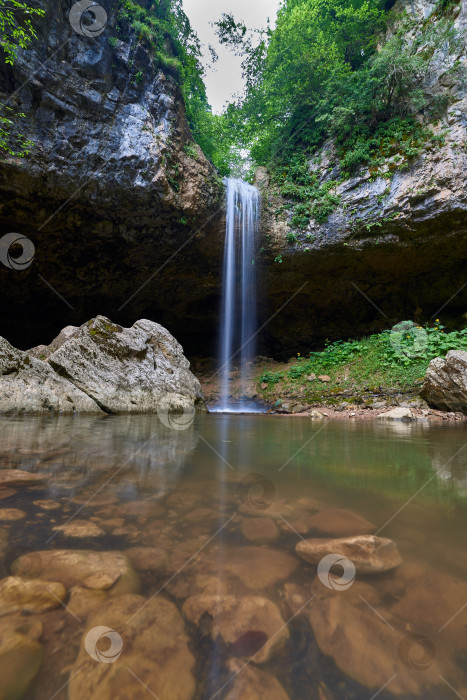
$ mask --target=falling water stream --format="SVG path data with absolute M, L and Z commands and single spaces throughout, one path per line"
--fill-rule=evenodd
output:
M 252 403 L 244 400 L 233 402 L 230 396 L 229 381 L 234 363 L 240 365 L 241 387 L 245 386 L 248 376 L 248 363 L 254 359 L 257 321 L 256 304 L 256 283 L 255 250 L 260 208 L 260 196 L 256 187 L 237 179 L 227 179 L 227 206 L 225 244 L 223 270 L 223 283 L 220 337 L 221 399 L 217 411 L 244 411 L 253 410 Z

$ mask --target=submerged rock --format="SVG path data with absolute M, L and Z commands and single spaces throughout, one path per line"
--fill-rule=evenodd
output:
M 17 616 L 12 616 L 0 619 L 0 678 L 1 687 L 0 691 L 2 700 L 20 700 L 25 697 L 32 682 L 39 671 L 42 659 L 42 645 L 36 640 L 41 636 L 42 626 L 39 620 L 31 620 Z
M 164 507 L 155 501 L 149 500 L 143 500 L 139 501 L 132 501 L 125 503 L 119 504 L 118 509 L 118 515 L 127 516 L 133 517 L 133 516 L 149 518 L 150 517 L 155 517 L 163 515 L 165 511 Z
M 255 518 L 244 518 L 241 525 L 241 531 L 245 538 L 251 541 L 271 541 L 276 539 L 279 535 L 279 530 L 273 519 L 265 517 L 259 517 Z
M 23 555 L 14 562 L 12 566 L 13 574 L 27 578 L 35 578 L 46 574 L 49 579 L 62 582 L 67 588 L 78 585 L 86 586 L 89 579 L 93 582 L 91 587 L 95 588 L 96 577 L 101 576 L 102 588 L 109 589 L 110 596 L 118 596 L 127 593 L 134 593 L 139 591 L 140 585 L 139 579 L 128 558 L 120 552 L 100 552 L 89 550 L 46 550 Z M 109 578 L 113 578 L 114 583 L 108 586 Z
M 89 614 L 91 612 L 102 605 L 107 599 L 107 595 L 105 591 L 101 590 L 93 590 L 79 586 L 75 586 L 70 591 L 70 597 L 67 606 L 67 610 L 72 614 L 81 619 L 86 618 Z
M 265 697 L 268 700 L 290 700 L 283 687 L 275 677 L 253 666 L 249 665 L 245 667 L 244 662 L 238 659 L 230 659 L 227 664 L 229 670 L 234 674 L 233 679 L 227 687 L 228 691 L 225 700 L 263 700 Z
M 245 596 L 241 598 L 231 595 L 196 595 L 187 599 L 183 605 L 182 612 L 187 619 L 197 624 L 206 612 L 212 617 L 212 625 L 211 634 L 213 641 L 220 634 L 223 640 L 227 644 L 232 655 L 251 659 L 255 663 L 265 663 L 275 651 L 281 648 L 289 637 L 288 629 L 276 605 L 271 601 L 265 598 L 257 596 Z
M 467 352 L 451 350 L 447 354 L 445 358 L 437 357 L 430 362 L 420 394 L 431 407 L 446 411 L 456 411 L 467 413 Z
M 195 659 L 188 647 L 189 640 L 182 617 L 173 604 L 160 595 L 148 600 L 138 595 L 125 595 L 109 601 L 92 613 L 86 622 L 86 629 L 74 667 L 70 670 L 69 700 L 82 700 L 86 698 L 111 698 L 115 700 L 151 696 L 169 700 L 192 700 L 196 686 L 194 677 Z M 84 644 L 87 632 L 98 626 L 109 628 L 121 636 L 122 656 L 111 663 L 97 663 L 87 652 Z
M 66 596 L 66 589 L 61 583 L 52 581 L 40 580 L 26 580 L 19 577 L 11 576 L 0 581 L 0 616 L 18 612 L 39 613 L 53 609 L 59 606 Z
M 33 502 L 34 505 L 44 510 L 49 511 L 57 510 L 62 507 L 60 503 L 49 499 L 40 499 Z
M 22 519 L 26 516 L 25 512 L 19 509 L 15 508 L 2 508 L 0 511 L 0 521 L 14 521 Z
M 100 536 L 105 534 L 104 530 L 103 530 L 94 523 L 90 521 L 80 520 L 76 519 L 62 525 L 56 526 L 51 529 L 60 532 L 67 537 L 75 537 L 79 538 L 94 537 Z
M 285 552 L 265 547 L 248 546 L 246 547 L 237 547 L 226 552 L 224 565 L 227 572 L 239 578 L 248 589 L 259 590 L 273 585 L 288 578 L 298 565 L 297 560 Z
M 167 569 L 169 560 L 167 552 L 163 548 L 154 547 L 134 546 L 124 552 L 128 556 L 134 567 L 138 571 L 164 571 Z
M 317 532 L 336 537 L 343 537 L 352 535 L 367 534 L 374 532 L 376 530 L 376 526 L 358 514 L 342 509 L 330 509 L 315 514 L 309 517 L 308 521 L 309 530 L 316 530 Z
M 335 539 L 310 539 L 298 542 L 295 549 L 298 555 L 307 562 L 317 565 L 323 557 L 329 554 L 338 554 L 352 561 L 358 574 L 376 574 L 391 570 L 400 565 L 402 561 L 396 545 L 392 540 L 370 535 Z
M 400 644 L 406 634 L 404 623 L 399 624 L 381 604 L 371 586 L 355 583 L 351 589 L 344 591 L 331 591 L 321 585 L 315 588 L 316 596 L 306 609 L 307 616 L 311 625 L 318 645 L 322 653 L 332 658 L 339 669 L 362 685 L 376 691 L 387 686 L 387 692 L 406 697 L 427 697 L 423 692 L 426 687 L 439 684 L 439 670 L 435 661 L 424 668 L 414 670 L 414 666 L 410 667 L 409 660 L 400 656 Z
M 0 469 L 0 488 L 5 487 L 27 485 L 25 486 L 34 485 L 43 482 L 46 477 L 42 474 L 34 474 L 18 469 Z

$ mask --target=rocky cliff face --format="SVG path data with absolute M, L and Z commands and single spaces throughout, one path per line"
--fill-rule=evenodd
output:
M 93 37 L 82 36 L 73 29 L 69 20 L 70 3 L 63 0 L 40 0 L 47 16 L 36 21 L 38 37 L 29 50 L 20 53 L 14 67 L 0 68 L 0 99 L 26 115 L 19 128 L 35 145 L 26 160 L 10 158 L 0 168 L 0 236 L 13 231 L 28 237 L 35 246 L 35 261 L 20 271 L 0 264 L 0 282 L 2 289 L 2 334 L 23 348 L 53 337 L 63 325 L 78 325 L 97 313 L 105 313 L 123 324 L 145 316 L 164 323 L 184 342 L 207 331 L 214 314 L 208 314 L 210 296 L 216 306 L 218 289 L 211 279 L 211 268 L 217 269 L 222 239 L 217 235 L 223 197 L 221 181 L 191 137 L 179 88 L 170 73 L 159 69 L 129 28 L 129 43 L 115 40 L 117 0 L 102 1 L 106 17 L 106 30 Z
M 35 261 L 20 270 L 0 265 L 2 300 L 1 333 L 22 349 L 52 339 L 63 326 L 79 324 L 100 313 L 127 327 L 141 316 L 159 322 L 175 335 L 189 355 L 214 355 L 219 314 L 224 223 L 222 183 L 191 138 L 179 89 L 171 74 L 158 69 L 136 37 L 126 43 L 108 40 L 115 36 L 117 0 L 101 0 L 108 18 L 104 32 L 92 38 L 77 34 L 69 23 L 69 4 L 62 0 L 41 1 L 47 16 L 37 22 L 38 38 L 29 50 L 22 52 L 13 68 L 0 67 L 1 98 L 27 115 L 20 128 L 36 145 L 24 162 L 11 158 L 0 166 L 0 236 L 15 231 L 35 243 Z M 456 317 L 467 311 L 467 291 L 465 275 L 466 244 L 466 53 L 467 5 L 463 2 L 454 5 L 454 24 L 462 45 L 453 53 L 443 43 L 435 48 L 424 88 L 429 100 L 445 96 L 448 105 L 435 132 L 444 134 L 444 144 L 433 145 L 400 170 L 388 161 L 389 180 L 364 168 L 338 186 L 341 202 L 325 224 L 313 223 L 289 243 L 290 215 L 274 215 L 283 202 L 268 184 L 268 173 L 262 168 L 257 182 L 263 193 L 263 221 L 258 261 L 260 323 L 265 325 L 258 349 L 283 358 L 329 339 L 348 337 L 387 328 L 404 318 L 422 322 L 433 314 Z M 436 4 L 427 0 L 399 0 L 394 9 L 411 13 L 419 24 L 436 12 Z M 341 177 L 333 164 L 333 145 L 328 143 L 311 167 L 318 169 L 321 183 Z
M 260 265 L 267 293 L 262 312 L 264 318 L 296 295 L 267 327 L 267 345 L 278 354 L 287 355 L 329 338 L 349 337 L 390 327 L 401 319 L 427 320 L 433 315 L 456 317 L 467 311 L 465 264 L 467 256 L 467 191 L 465 181 L 467 166 L 466 138 L 467 122 L 467 72 L 466 67 L 467 3 L 455 5 L 453 26 L 457 30 L 458 44 L 454 51 L 441 42 L 432 53 L 424 88 L 429 103 L 442 96 L 447 104 L 447 109 L 433 131 L 444 136 L 444 144 L 435 141 L 418 157 L 396 169 L 397 157 L 389 160 L 378 175 L 363 167 L 353 178 L 340 183 L 336 190 L 341 202 L 323 225 L 313 222 L 302 232 L 292 230 L 290 212 L 277 216 L 277 209 L 285 203 L 270 185 L 267 171 L 261 168 L 257 174 L 257 183 L 263 193 L 263 213 L 264 249 Z M 309 166 L 318 172 L 321 183 L 341 179 L 332 143 L 328 143 Z M 430 16 L 436 21 L 437 3 L 421 0 L 398 0 L 394 9 L 414 17 L 419 26 Z M 288 242 L 287 237 L 293 231 L 297 241 Z

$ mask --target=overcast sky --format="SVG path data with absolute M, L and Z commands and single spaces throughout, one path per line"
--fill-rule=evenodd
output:
M 219 44 L 210 23 L 219 19 L 223 13 L 232 13 L 237 21 L 242 19 L 249 28 L 256 28 L 265 27 L 268 16 L 273 27 L 280 0 L 183 0 L 184 10 L 200 40 L 204 44 L 205 56 L 209 57 L 207 46 L 211 44 L 219 54 L 219 59 L 212 69 L 207 72 L 205 80 L 209 102 L 215 112 L 220 113 L 226 101 L 230 101 L 234 94 L 243 91 L 243 82 L 241 76 L 241 57 L 236 56 L 230 51 Z

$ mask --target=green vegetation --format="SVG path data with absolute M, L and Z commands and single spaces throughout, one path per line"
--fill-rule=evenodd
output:
M 153 57 L 154 66 L 161 69 L 178 83 L 185 101 L 187 117 L 194 138 L 211 160 L 222 163 L 222 147 L 222 134 L 219 130 L 220 119 L 213 115 L 207 100 L 203 78 L 204 70 L 200 61 L 201 51 L 199 41 L 191 26 L 182 6 L 182 0 L 154 0 L 141 6 L 136 0 L 119 0 L 119 6 L 117 29 L 117 37 L 110 37 L 109 42 L 115 47 L 119 39 L 126 42 L 136 40 L 150 51 Z M 144 75 L 140 70 L 132 79 L 138 84 L 144 80 Z
M 44 10 L 33 8 L 24 2 L 17 0 L 0 0 L 0 45 L 4 53 L 4 62 L 12 66 L 16 58 L 18 49 L 22 49 L 27 48 L 32 39 L 37 37 L 31 21 L 31 17 L 35 15 L 42 16 L 46 13 Z
M 281 195 L 294 203 L 294 212 L 291 222 L 294 227 L 301 229 L 306 228 L 311 218 L 322 224 L 340 201 L 340 197 L 334 191 L 338 181 L 329 181 L 321 186 L 318 181 L 318 172 L 311 172 L 305 153 L 296 153 L 291 158 L 288 165 L 277 169 L 273 175 L 272 182 L 280 187 Z M 298 237 L 292 232 L 288 234 L 289 243 L 295 241 Z
M 398 323 L 393 329 L 358 340 L 340 341 L 328 343 L 322 351 L 312 351 L 307 358 L 298 356 L 296 363 L 289 363 L 285 369 L 266 369 L 258 379 L 259 383 L 265 383 L 269 386 L 263 392 L 264 397 L 270 399 L 277 395 L 299 396 L 308 401 L 324 400 L 331 403 L 351 392 L 352 401 L 366 392 L 385 393 L 418 391 L 429 363 L 434 357 L 443 356 L 451 349 L 467 349 L 467 330 L 447 332 L 444 326 L 437 321 L 434 325 L 422 327 L 409 322 Z M 332 381 L 323 383 L 316 379 L 308 380 L 311 375 L 328 375 Z M 304 393 L 300 393 L 301 386 L 305 388 Z
M 3 51 L 3 58 L 6 64 L 13 65 L 19 49 L 27 48 L 30 43 L 36 36 L 31 20 L 33 15 L 44 16 L 44 10 L 33 8 L 25 3 L 18 0 L 0 0 L 0 45 Z M 25 117 L 24 113 L 17 112 L 7 103 L 0 103 L 0 156 L 6 154 L 16 157 L 23 157 L 30 152 L 30 148 L 33 144 L 23 135 L 14 131 L 17 120 Z
M 231 15 L 223 15 L 217 26 L 219 40 L 244 56 L 243 70 L 247 86 L 245 94 L 236 104 L 230 105 L 223 116 L 225 134 L 233 149 L 249 148 L 252 165 L 269 165 L 278 191 L 290 204 L 292 226 L 297 229 L 306 228 L 311 218 L 322 224 L 340 201 L 334 188 L 364 163 L 373 177 L 382 176 L 389 178 L 394 171 L 403 167 L 426 147 L 443 143 L 444 134 L 435 134 L 429 123 L 438 121 L 447 104 L 445 98 L 428 104 L 422 88 L 434 50 L 441 45 L 453 54 L 459 44 L 452 22 L 452 15 L 457 3 L 453 0 L 441 0 L 422 26 L 407 15 L 394 16 L 380 0 L 285 0 L 279 11 L 275 31 L 251 32 Z M 322 166 L 319 155 L 323 146 L 332 142 L 331 161 Z M 323 169 L 327 171 L 326 184 L 322 184 Z M 231 163 L 237 162 L 233 153 Z

